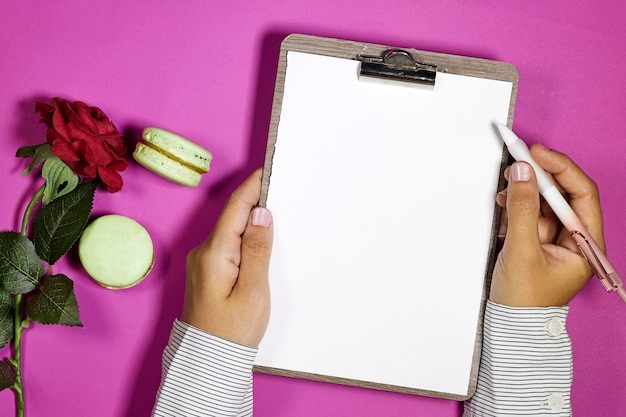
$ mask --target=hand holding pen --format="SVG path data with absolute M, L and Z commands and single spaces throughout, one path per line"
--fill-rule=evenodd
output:
M 626 301 L 626 293 L 621 286 L 621 280 L 604 255 L 603 225 L 597 186 L 570 158 L 561 153 L 549 150 L 536 143 L 530 150 L 509 130 L 503 126 L 498 127 L 512 154 L 518 161 L 506 170 L 505 175 L 509 183 L 506 191 L 498 195 L 498 203 L 504 207 L 503 224 L 506 236 L 503 248 L 499 255 L 493 275 L 490 298 L 494 302 L 507 305 L 523 307 L 536 307 L 565 305 L 578 293 L 594 273 L 608 282 L 611 290 L 616 291 Z M 546 200 L 538 199 L 540 191 Z M 554 185 L 546 172 L 556 181 Z M 591 256 L 596 257 L 590 262 L 586 259 Z M 561 190 L 566 193 L 564 198 Z

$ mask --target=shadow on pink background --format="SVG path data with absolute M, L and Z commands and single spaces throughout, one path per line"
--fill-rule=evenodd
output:
M 407 1 L 313 2 L 279 0 L 271 2 L 188 1 L 22 2 L 4 5 L 0 17 L 0 167 L 0 230 L 17 229 L 22 213 L 36 186 L 32 178 L 18 175 L 26 165 L 13 156 L 19 146 L 43 143 L 45 130 L 33 113 L 35 102 L 59 96 L 101 107 L 124 133 L 132 147 L 145 126 L 153 125 L 173 130 L 211 149 L 215 161 L 198 189 L 189 189 L 164 181 L 133 163 L 124 174 L 125 188 L 118 194 L 97 193 L 94 214 L 118 213 L 133 217 L 149 229 L 156 246 L 156 265 L 149 278 L 135 288 L 115 292 L 99 287 L 84 274 L 73 252 L 54 267 L 73 279 L 85 329 L 35 325 L 25 332 L 24 345 L 27 412 L 29 416 L 144 416 L 150 413 L 160 378 L 160 357 L 173 320 L 179 314 L 182 301 L 185 254 L 209 233 L 228 195 L 245 176 L 263 163 L 280 39 L 295 32 L 503 60 L 514 64 L 521 73 L 514 127 L 529 143 L 537 141 L 570 154 L 597 182 L 601 189 L 608 251 L 619 271 L 626 275 L 626 217 L 624 213 L 626 169 L 625 84 L 622 70 L 626 67 L 626 4 L 618 1 L 546 1 L 540 2 L 457 0 L 434 2 Z M 621 353 L 626 352 L 626 308 L 616 296 L 607 296 L 594 279 L 572 303 L 567 326 L 574 346 L 574 381 L 572 399 L 575 414 L 617 416 L 626 408 L 626 370 Z M 255 378 L 255 416 L 461 416 L 461 406 L 456 402 L 257 374 Z M 0 392 L 0 416 L 14 415 L 14 393 Z M 2 358 L 8 354 L 7 346 L 0 351 Z

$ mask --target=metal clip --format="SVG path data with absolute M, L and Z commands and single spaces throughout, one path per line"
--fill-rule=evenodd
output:
M 380 56 L 368 56 L 360 54 L 356 58 L 361 61 L 360 70 L 360 77 L 371 77 L 386 80 L 411 82 L 430 86 L 434 86 L 435 82 L 437 67 L 434 65 L 416 62 L 412 54 L 406 50 L 398 49 L 389 49 Z
M 602 284 L 607 292 L 611 292 L 616 291 L 618 287 L 618 282 L 614 279 L 613 274 L 609 273 L 606 269 L 597 255 L 593 246 L 585 236 L 580 231 L 572 231 L 571 235 L 578 246 L 581 252 L 592 268 L 595 274 Z

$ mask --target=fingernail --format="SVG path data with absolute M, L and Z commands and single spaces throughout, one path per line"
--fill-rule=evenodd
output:
M 256 207 L 252 210 L 251 217 L 251 224 L 255 226 L 269 227 L 272 217 L 270 211 L 265 208 L 261 207 Z
M 498 235 L 497 234 L 498 239 L 503 239 L 507 236 L 506 235 L 508 229 L 507 225 L 503 222 L 501 222 L 499 226 Z
M 506 189 L 504 190 L 499 192 L 496 196 L 496 201 L 499 206 L 504 207 L 505 207 L 507 198 L 507 193 Z
M 532 174 L 530 165 L 524 162 L 515 162 L 511 167 L 511 178 L 513 182 L 526 181 L 530 180 Z

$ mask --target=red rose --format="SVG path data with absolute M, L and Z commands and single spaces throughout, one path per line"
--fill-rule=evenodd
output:
M 47 141 L 52 148 L 52 152 L 71 168 L 79 176 L 86 179 L 100 178 L 110 192 L 118 192 L 124 183 L 119 173 L 127 168 L 128 162 L 126 155 L 127 149 L 122 136 L 107 116 L 98 107 L 91 107 L 80 101 L 70 102 L 60 98 L 53 98 L 50 104 L 38 102 L 35 107 L 35 112 L 48 127 L 46 135 Z

